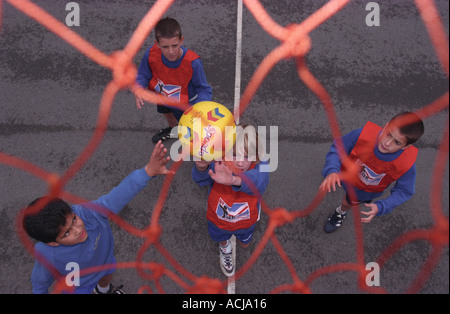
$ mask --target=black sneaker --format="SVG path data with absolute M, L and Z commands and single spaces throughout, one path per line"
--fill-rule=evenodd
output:
M 335 210 L 333 214 L 329 216 L 327 221 L 324 227 L 324 231 L 327 233 L 331 233 L 338 229 L 342 224 L 344 220 L 346 217 L 346 213 L 339 213 Z
M 160 139 L 163 142 L 170 138 L 170 133 L 172 129 L 172 127 L 169 127 L 162 129 L 156 134 L 152 137 L 152 142 L 156 144 Z
M 108 292 L 104 293 L 100 292 L 97 287 L 97 285 L 94 289 L 92 293 L 95 294 L 125 294 L 124 291 L 120 290 L 123 288 L 123 285 L 118 286 L 120 287 L 114 287 L 111 283 Z

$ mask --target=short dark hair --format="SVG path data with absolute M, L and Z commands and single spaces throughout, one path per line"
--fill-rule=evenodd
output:
M 391 119 L 388 124 L 392 126 L 398 127 L 401 134 L 407 138 L 407 142 L 406 145 L 409 145 L 417 141 L 424 133 L 424 125 L 422 120 L 416 113 L 410 112 L 405 111 L 398 114 Z
M 182 37 L 182 33 L 180 24 L 175 19 L 168 17 L 162 19 L 156 24 L 155 29 L 155 37 L 158 42 L 160 38 L 170 38 L 177 37 L 181 39 Z
M 72 213 L 72 208 L 64 201 L 58 198 L 54 198 L 46 196 L 45 197 L 37 198 L 28 205 L 27 210 L 38 202 L 42 201 L 45 205 L 39 212 L 25 215 L 23 221 L 23 227 L 29 236 L 36 240 L 44 243 L 55 242 L 58 235 L 62 228 L 66 223 L 66 218 L 68 214 Z

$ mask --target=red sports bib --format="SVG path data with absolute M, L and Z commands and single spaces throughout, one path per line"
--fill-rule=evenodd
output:
M 194 52 L 188 49 L 180 65 L 176 68 L 169 68 L 163 64 L 161 51 L 155 43 L 150 50 L 148 62 L 152 73 L 152 79 L 150 80 L 148 88 L 153 91 L 164 95 L 178 101 L 183 104 L 187 104 L 189 100 L 188 91 L 188 85 L 192 78 L 193 72 L 191 62 L 199 58 L 201 58 Z
M 214 183 L 209 194 L 207 210 L 207 219 L 213 223 L 218 227 L 225 230 L 232 231 L 249 228 L 258 221 L 259 215 L 258 196 L 249 194 L 242 192 L 237 192 L 233 190 L 231 186 Z M 251 168 L 255 168 L 253 164 Z
M 391 183 L 395 181 L 408 171 L 412 167 L 416 160 L 418 149 L 412 146 L 410 146 L 403 151 L 397 159 L 388 162 L 378 159 L 374 153 L 375 146 L 380 132 L 382 128 L 371 122 L 367 122 L 363 129 L 359 138 L 355 146 L 348 156 L 359 168 L 357 175 L 352 178 L 349 183 L 355 187 L 366 192 L 379 193 L 384 191 Z M 340 171 L 344 171 L 343 166 Z

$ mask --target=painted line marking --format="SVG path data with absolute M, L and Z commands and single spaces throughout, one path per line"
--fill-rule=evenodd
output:
M 227 290 L 228 294 L 235 294 L 235 289 L 236 285 L 235 280 L 235 273 L 230 277 L 228 279 L 228 285 Z M 234 235 L 233 235 L 230 240 L 232 247 L 232 254 L 233 264 L 236 272 L 236 239 Z
M 241 70 L 242 48 L 242 27 L 243 5 L 243 0 L 238 0 L 237 13 L 236 51 L 236 57 L 235 80 L 234 109 L 234 115 L 235 123 L 239 125 L 239 118 L 241 85 Z M 228 294 L 235 294 L 236 283 L 235 280 L 235 274 L 228 278 L 228 285 L 227 290 Z M 233 235 L 230 240 L 231 242 L 233 254 L 232 253 L 233 263 L 236 272 L 236 239 Z
M 235 84 L 234 107 L 234 116 L 236 124 L 239 124 L 240 97 L 241 91 L 241 70 L 242 48 L 242 24 L 243 8 L 243 4 L 242 0 L 238 0 L 237 17 L 237 31 L 236 38 L 237 38 L 236 45 L 236 57 L 235 80 Z

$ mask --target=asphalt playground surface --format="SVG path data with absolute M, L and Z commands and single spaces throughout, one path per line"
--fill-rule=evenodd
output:
M 47 171 L 63 174 L 76 159 L 90 139 L 96 126 L 99 103 L 105 87 L 111 79 L 111 72 L 90 60 L 51 32 L 4 1 L 0 34 L 0 151 L 27 161 Z M 448 91 L 448 80 L 440 66 L 414 1 L 380 1 L 380 26 L 370 27 L 365 24 L 367 1 L 352 1 L 338 13 L 311 33 L 312 47 L 306 58 L 310 70 L 328 91 L 333 101 L 342 134 L 363 126 L 367 120 L 382 125 L 399 111 L 421 109 Z M 285 60 L 276 65 L 265 80 L 241 118 L 241 122 L 258 126 L 278 126 L 278 163 L 276 171 L 272 172 L 264 199 L 270 208 L 282 207 L 290 211 L 302 209 L 310 204 L 322 180 L 321 171 L 332 137 L 323 105 L 298 77 L 293 60 Z M 104 139 L 90 159 L 66 186 L 66 190 L 85 199 L 93 200 L 108 192 L 132 171 L 145 165 L 153 148 L 151 136 L 166 124 L 151 103 L 137 110 L 131 91 L 122 91 L 116 96 Z M 236 43 L 237 1 L 223 0 L 206 1 L 180 0 L 172 5 L 167 14 L 180 22 L 185 38 L 184 45 L 198 53 L 202 58 L 208 81 L 213 89 L 213 100 L 233 109 L 234 100 Z M 171 255 L 193 275 L 226 280 L 219 267 L 217 245 L 209 238 L 205 215 L 207 190 L 196 186 L 191 179 L 192 162 L 184 162 L 174 177 L 160 220 L 163 232 L 160 241 Z M 333 265 L 356 262 L 356 245 L 353 215 L 349 215 L 342 228 L 333 234 L 325 234 L 323 228 L 326 218 L 342 199 L 343 191 L 328 194 L 311 214 L 276 229 L 276 236 L 293 265 L 298 276 L 302 281 L 319 269 Z M 365 262 L 374 262 L 399 236 L 410 231 L 430 228 L 434 223 L 430 210 L 430 199 L 432 170 L 448 114 L 447 110 L 425 120 L 425 134 L 418 144 L 416 195 L 389 214 L 362 226 Z M 47 184 L 25 171 L 4 165 L 0 160 L 0 293 L 31 294 L 30 277 L 34 261 L 18 239 L 15 223 L 17 213 L 33 199 L 47 193 Z M 106 54 L 122 49 L 154 1 L 80 1 L 80 26 L 71 28 Z M 429 241 L 417 240 L 405 245 L 392 256 L 380 271 L 380 287 L 391 293 L 404 293 L 413 283 L 433 249 Z M 270 241 L 256 262 L 236 283 L 235 292 L 241 294 L 266 294 L 281 285 L 292 283 L 292 276 Z M 263 31 L 244 5 L 242 39 L 242 92 L 259 64 L 280 43 Z M 134 227 L 147 227 L 164 178 L 156 178 L 124 208 L 120 216 Z M 274 20 L 282 26 L 301 22 L 327 1 L 260 1 Z M 357 274 L 353 271 L 337 271 L 319 277 L 310 284 L 311 293 L 364 293 L 358 286 Z M 449 293 L 449 254 L 447 245 L 419 293 L 429 294 Z M 115 240 L 115 254 L 118 262 L 134 261 L 143 241 L 111 223 Z M 155 284 L 140 277 L 135 269 L 118 269 L 113 283 L 123 285 L 126 293 L 136 293 L 144 284 L 156 292 Z M 248 249 L 237 247 L 236 266 L 238 270 L 252 254 L 268 225 L 268 217 L 263 215 Z M 41 0 L 34 2 L 64 23 L 67 13 L 64 0 Z M 153 246 L 146 251 L 144 260 L 163 264 L 177 272 Z M 436 2 L 448 37 L 449 5 L 448 0 L 440 0 Z M 183 289 L 166 276 L 160 282 L 166 293 L 185 293 Z M 443 213 L 448 217 L 448 166 L 445 170 L 442 192 Z M 133 61 L 138 65 L 145 50 L 155 40 L 152 33 Z

